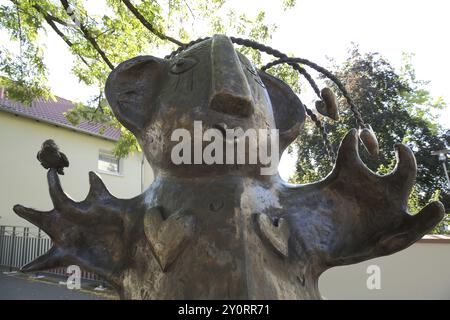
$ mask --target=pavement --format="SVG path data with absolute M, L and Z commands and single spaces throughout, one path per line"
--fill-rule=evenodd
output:
M 101 300 L 110 299 L 111 297 L 106 294 L 98 293 L 91 290 L 83 290 L 83 282 L 81 290 L 70 290 L 64 285 L 59 283 L 58 279 L 47 277 L 39 279 L 35 279 L 31 276 L 20 273 L 9 273 L 0 271 L 0 300 Z

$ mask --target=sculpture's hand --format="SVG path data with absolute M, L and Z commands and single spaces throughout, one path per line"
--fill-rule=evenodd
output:
M 306 250 L 325 269 L 332 266 L 359 262 L 367 259 L 390 254 L 408 247 L 432 229 L 444 216 L 444 208 L 440 202 L 432 202 L 415 215 L 409 214 L 407 207 L 408 198 L 413 186 L 416 175 L 416 162 L 412 151 L 404 145 L 395 145 L 398 162 L 396 167 L 391 174 L 384 176 L 377 175 L 368 169 L 360 159 L 358 153 L 358 140 L 356 130 L 351 130 L 341 143 L 336 164 L 331 174 L 322 181 L 314 184 L 287 189 L 286 194 L 290 208 L 284 217 L 289 223 L 297 251 Z
M 53 242 L 52 248 L 46 253 L 22 268 L 23 271 L 33 271 L 49 269 L 74 264 L 96 273 L 113 283 L 118 283 L 118 272 L 122 269 L 126 259 L 126 252 L 127 230 L 124 221 L 124 217 L 127 210 L 127 200 L 121 200 L 114 197 L 109 193 L 100 178 L 94 173 L 90 171 L 90 192 L 83 202 L 76 202 L 68 197 L 62 189 L 56 169 L 50 169 L 47 174 L 50 194 L 55 209 L 48 212 L 42 212 L 16 205 L 13 210 L 20 216 L 41 228 L 50 236 Z

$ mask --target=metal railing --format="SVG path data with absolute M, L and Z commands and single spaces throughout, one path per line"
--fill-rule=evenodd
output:
M 8 269 L 10 271 L 14 271 L 32 261 L 49 250 L 52 245 L 51 239 L 41 229 L 17 226 L 0 226 L 0 267 Z M 103 282 L 96 274 L 82 270 L 81 275 L 83 279 Z M 64 276 L 68 276 L 65 268 L 57 268 L 44 271 L 51 273 Z

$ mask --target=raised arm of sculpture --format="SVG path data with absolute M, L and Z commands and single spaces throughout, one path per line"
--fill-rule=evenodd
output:
M 440 202 L 432 202 L 414 216 L 410 214 L 407 207 L 408 198 L 414 184 L 416 173 L 416 162 L 412 151 L 403 144 L 396 145 L 397 165 L 390 174 L 383 176 L 373 173 L 361 160 L 358 154 L 358 133 L 354 129 L 347 133 L 340 146 L 335 166 L 331 173 L 322 181 L 308 185 L 287 187 L 283 193 L 283 204 L 287 209 L 281 216 L 292 227 L 292 240 L 297 251 L 304 251 L 315 259 L 320 272 L 334 266 L 356 263 L 377 257 L 391 254 L 408 247 L 428 232 L 443 218 L 444 208 Z
M 52 248 L 45 254 L 20 269 L 25 272 L 49 269 L 71 265 L 78 265 L 85 269 L 93 272 L 104 278 L 117 288 L 121 280 L 121 272 L 124 267 L 129 248 L 130 239 L 129 238 L 132 233 L 127 229 L 133 226 L 126 222 L 128 216 L 134 212 L 140 212 L 132 200 L 123 200 L 115 198 L 110 194 L 101 180 L 93 171 L 89 173 L 90 190 L 85 200 L 80 202 L 76 202 L 66 195 L 61 186 L 56 168 L 50 168 L 47 174 L 50 196 L 55 208 L 47 213 L 18 205 L 13 208 L 18 215 L 39 227 L 51 237 L 53 244 Z

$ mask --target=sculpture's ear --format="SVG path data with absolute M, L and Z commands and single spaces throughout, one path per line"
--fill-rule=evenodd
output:
M 280 138 L 280 149 L 283 150 L 298 136 L 303 126 L 305 119 L 305 109 L 301 101 L 288 85 L 282 81 L 270 75 L 263 71 L 259 71 L 259 75 L 267 89 L 271 102 L 276 126 L 279 130 Z
M 106 81 L 105 92 L 108 102 L 116 118 L 129 130 L 136 134 L 146 125 L 156 110 L 153 105 L 157 99 L 156 98 L 161 86 L 161 80 L 165 64 L 164 60 L 150 56 L 140 56 L 124 62 L 117 66 L 111 73 Z

